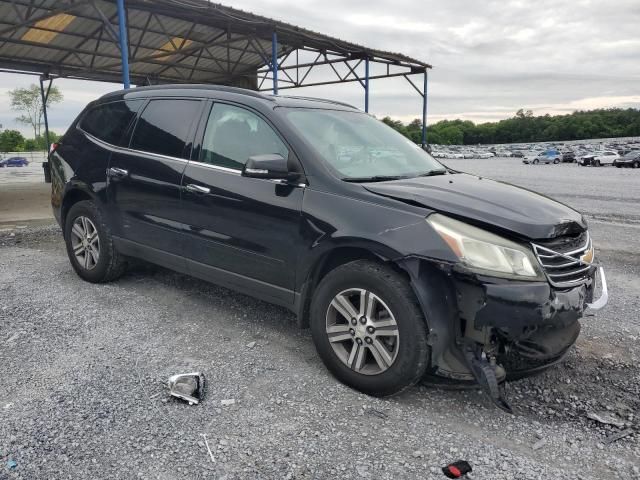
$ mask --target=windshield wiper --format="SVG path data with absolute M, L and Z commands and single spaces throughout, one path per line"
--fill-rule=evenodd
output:
M 437 170 L 433 170 L 417 175 L 420 177 L 424 177 L 442 175 L 449 173 L 449 171 L 445 169 L 439 169 Z
M 409 178 L 410 177 L 395 175 L 397 176 L 385 175 L 375 175 L 377 176 L 365 177 L 349 177 L 343 178 L 344 181 L 357 183 L 362 182 L 376 182 L 396 180 Z

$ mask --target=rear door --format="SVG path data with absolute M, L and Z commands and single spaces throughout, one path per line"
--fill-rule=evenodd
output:
M 67 170 L 72 171 L 74 175 L 73 182 L 83 183 L 95 193 L 95 198 L 103 208 L 107 200 L 107 172 L 110 158 L 113 152 L 128 142 L 126 135 L 131 125 L 135 120 L 138 111 L 144 102 L 140 100 L 116 100 L 89 107 L 82 116 L 76 128 L 71 128 L 64 136 L 55 152 L 56 160 L 51 162 L 52 174 L 59 179 L 67 178 Z M 53 182 L 54 190 L 53 196 L 60 202 L 63 192 L 56 191 L 57 182 Z M 110 209 L 106 208 L 109 224 L 113 223 Z
M 155 256 L 162 256 L 161 262 L 172 268 L 183 270 L 183 261 L 177 257 L 183 253 L 180 196 L 180 184 L 192 147 L 194 132 L 204 101 L 191 98 L 153 98 L 146 103 L 138 117 L 128 147 L 113 152 L 109 166 L 108 189 L 108 202 L 115 216 L 114 233 L 123 244 L 123 249 L 153 261 Z M 171 263 L 172 257 L 176 264 Z
M 304 185 L 285 185 L 272 180 L 241 177 L 241 169 L 251 155 L 278 153 L 289 160 L 291 169 L 301 169 L 289 147 L 264 117 L 244 106 L 216 102 L 208 113 L 202 137 L 202 145 L 196 158 L 189 163 L 183 178 L 183 202 L 187 233 L 185 253 L 191 273 L 196 276 L 227 285 L 266 300 L 282 304 L 292 304 L 295 278 L 295 267 L 301 238 L 300 234 L 301 210 Z

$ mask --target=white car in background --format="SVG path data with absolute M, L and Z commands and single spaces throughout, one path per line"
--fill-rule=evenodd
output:
M 616 152 L 611 150 L 605 150 L 596 152 L 582 156 L 578 162 L 582 166 L 596 166 L 613 165 L 615 161 L 620 159 L 620 155 Z

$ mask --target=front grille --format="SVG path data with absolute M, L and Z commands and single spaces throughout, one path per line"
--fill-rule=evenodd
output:
M 581 260 L 584 255 L 592 249 L 592 243 L 589 234 L 586 230 L 581 235 L 561 237 L 542 243 L 532 244 L 534 251 L 550 282 L 554 286 L 560 288 L 568 288 L 584 283 L 589 277 L 592 264 Z

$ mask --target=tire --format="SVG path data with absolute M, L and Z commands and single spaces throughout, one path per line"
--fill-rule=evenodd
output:
M 98 207 L 91 201 L 81 201 L 71 207 L 66 217 L 64 235 L 68 257 L 76 273 L 83 279 L 89 282 L 96 283 L 108 282 L 114 280 L 122 275 L 126 269 L 126 259 L 116 249 L 113 242 L 111 231 Z M 87 232 L 87 236 L 81 241 L 80 230 Z M 74 247 L 83 253 L 77 255 L 74 251 Z M 90 235 L 93 240 L 88 240 Z
M 385 265 L 367 260 L 358 260 L 338 267 L 326 275 L 320 283 L 312 299 L 310 320 L 312 337 L 318 353 L 328 370 L 341 382 L 365 394 L 381 397 L 397 394 L 418 382 L 423 376 L 428 366 L 430 349 L 427 343 L 427 330 L 424 316 L 409 282 L 401 275 Z M 376 313 L 368 316 L 366 326 L 362 322 L 362 317 L 356 319 L 355 325 L 338 311 L 336 297 L 352 298 L 355 303 L 348 302 L 355 312 L 367 311 L 358 307 L 364 291 L 367 305 L 371 298 Z M 392 357 L 390 364 L 379 361 L 383 358 L 380 348 L 386 348 L 387 359 Z M 329 340 L 328 328 L 341 330 L 332 332 L 334 341 Z M 394 326 L 380 326 L 379 322 L 390 323 L 396 322 Z M 395 329 L 396 336 L 385 336 L 391 329 Z M 373 326 L 378 326 L 376 331 L 368 330 Z M 352 359 L 353 370 L 347 363 Z M 335 341 L 339 337 L 345 337 L 340 341 Z M 363 350 L 362 361 L 359 354 Z M 346 327 L 355 332 L 347 331 Z
M 557 159 L 554 159 L 553 163 L 556 164 L 560 163 L 560 160 L 556 158 Z
M 640 162 L 636 161 L 634 163 L 633 161 L 632 168 L 637 169 L 635 168 L 640 168 Z
M 599 160 L 595 160 L 593 163 L 594 166 L 599 167 L 601 166 L 601 162 Z
M 532 163 L 532 164 L 537 165 L 539 164 L 539 160 L 538 159 L 534 159 Z

